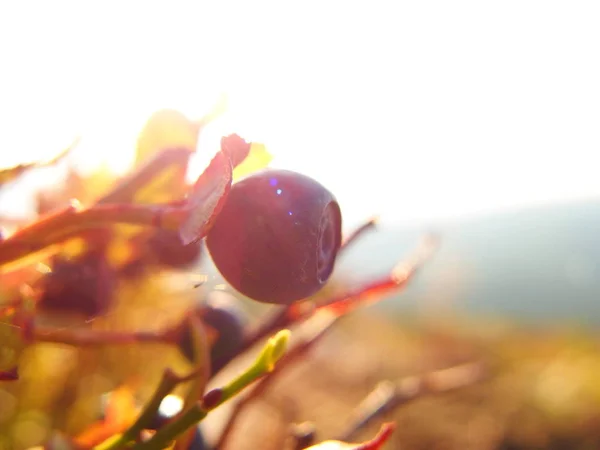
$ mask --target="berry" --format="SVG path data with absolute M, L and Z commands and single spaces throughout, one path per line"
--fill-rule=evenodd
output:
M 161 265 L 172 268 L 180 268 L 184 269 L 199 261 L 201 250 L 201 242 L 196 242 L 188 245 L 184 245 L 177 231 L 169 230 L 158 230 L 152 233 L 146 244 L 148 251 L 153 259 L 155 261 Z
M 209 448 L 205 440 L 201 430 L 199 426 L 196 426 L 195 429 L 194 435 L 189 447 L 188 446 L 188 450 L 208 450 Z
M 211 370 L 213 374 L 219 370 L 233 358 L 244 342 L 246 315 L 240 306 L 237 299 L 223 292 L 213 292 L 207 303 L 198 309 L 197 313 L 207 329 L 212 341 L 210 350 Z M 180 339 L 180 348 L 184 356 L 189 360 L 193 361 L 193 347 L 188 327 Z
M 70 313 L 83 316 L 87 318 L 93 318 L 105 312 L 111 304 L 115 282 L 113 270 L 102 252 L 90 251 L 72 259 L 56 258 L 52 266 L 52 272 L 48 273 L 42 280 L 43 293 L 38 304 L 39 309 L 46 312 L 53 312 L 63 314 Z
M 253 174 L 233 185 L 223 208 L 206 238 L 207 247 L 218 270 L 231 286 L 247 297 L 263 303 L 289 304 L 312 295 L 321 289 L 330 277 L 341 242 L 341 215 L 339 206 L 333 194 L 312 178 L 292 171 L 268 169 Z

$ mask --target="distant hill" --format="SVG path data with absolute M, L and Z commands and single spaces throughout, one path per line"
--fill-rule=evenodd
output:
M 381 228 L 365 236 L 341 261 L 340 272 L 351 272 L 354 280 L 364 279 L 388 269 L 414 246 L 425 231 L 432 230 L 442 234 L 442 246 L 434 259 L 405 293 L 383 303 L 380 307 L 400 311 L 422 304 L 439 308 L 448 303 L 457 308 L 475 313 L 500 314 L 527 321 L 574 321 L 600 325 L 600 199 L 526 208 L 461 220 L 443 221 L 405 228 Z

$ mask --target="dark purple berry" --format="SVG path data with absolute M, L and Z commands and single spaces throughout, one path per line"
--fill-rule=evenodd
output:
M 238 291 L 249 298 L 266 303 L 289 304 L 314 294 L 322 288 L 331 275 L 341 243 L 341 215 L 339 206 L 333 194 L 312 178 L 292 171 L 269 169 L 255 173 L 233 185 L 223 208 L 206 238 L 208 249 L 217 268 L 226 280 Z
M 205 440 L 201 430 L 199 426 L 196 426 L 194 435 L 189 447 L 188 446 L 188 450 L 209 450 L 210 447 L 208 445 Z
M 115 274 L 102 251 L 89 251 L 80 256 L 67 259 L 57 257 L 52 264 L 52 272 L 45 275 L 40 284 L 43 290 L 38 306 L 40 310 L 53 313 L 82 315 L 86 318 L 93 318 L 105 312 L 111 304 L 115 282 Z
M 212 343 L 210 351 L 211 371 L 213 375 L 233 358 L 241 347 L 244 341 L 245 329 L 247 317 L 236 299 L 225 293 L 215 293 L 207 303 L 199 308 L 197 313 L 211 336 Z M 193 346 L 188 328 L 186 328 L 180 342 L 180 348 L 183 354 L 188 360 L 192 361 L 194 357 L 193 352 Z
M 177 231 L 169 230 L 157 230 L 151 235 L 146 243 L 148 253 L 153 260 L 160 265 L 172 268 L 179 268 L 184 269 L 199 261 L 201 250 L 201 241 L 193 243 L 188 245 L 184 245 Z

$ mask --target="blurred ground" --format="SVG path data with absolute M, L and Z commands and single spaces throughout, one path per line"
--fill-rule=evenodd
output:
M 358 314 L 347 320 L 316 349 L 309 360 L 296 364 L 268 392 L 249 408 L 231 442 L 230 449 L 283 449 L 290 422 L 314 421 L 320 439 L 329 439 L 340 435 L 346 429 L 353 409 L 380 380 L 409 380 L 412 376 L 473 361 L 482 361 L 489 369 L 489 376 L 479 383 L 442 394 L 424 395 L 399 407 L 357 435 L 356 440 L 373 436 L 382 420 L 395 420 L 398 425 L 388 449 L 587 449 L 600 447 L 600 385 L 596 382 L 600 363 L 598 340 L 574 331 L 523 331 L 498 323 L 440 323 L 424 326 L 391 324 L 386 318 Z
M 382 380 L 405 381 L 414 376 L 471 362 L 481 363 L 488 376 L 481 382 L 446 393 L 420 396 L 382 417 L 356 435 L 354 440 L 372 437 L 383 420 L 394 420 L 399 424 L 387 449 L 587 449 L 600 447 L 600 399 L 598 338 L 577 329 L 523 329 L 495 320 L 430 319 L 406 318 L 402 321 L 362 310 L 343 320 L 306 358 L 290 366 L 262 397 L 248 407 L 227 448 L 272 450 L 289 448 L 289 428 L 292 423 L 311 421 L 316 425 L 319 440 L 337 437 L 347 428 L 354 407 Z M 20 357 L 21 381 L 0 385 L 0 448 L 20 450 L 41 444 L 54 428 L 75 435 L 101 416 L 101 395 L 122 384 L 131 385 L 140 404 L 149 397 L 166 365 L 182 372 L 187 366 L 177 351 L 161 345 L 148 344 L 119 347 L 76 349 L 64 345 L 41 344 L 26 348 Z M 175 321 L 189 300 L 189 294 L 162 296 L 156 286 L 148 282 L 143 286 L 121 286 L 121 296 L 127 299 L 111 314 L 87 325 L 102 328 L 125 329 L 149 329 Z M 17 339 L 3 327 L 4 342 Z

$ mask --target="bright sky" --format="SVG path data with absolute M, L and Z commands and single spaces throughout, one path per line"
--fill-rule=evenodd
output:
M 152 110 L 171 106 L 198 117 L 222 91 L 230 98 L 229 125 L 245 137 L 264 142 L 276 158 L 274 164 L 313 175 L 336 193 L 344 209 L 348 224 L 375 213 L 392 222 L 466 214 L 515 204 L 600 194 L 600 179 L 595 157 L 600 148 L 600 2 L 573 2 L 505 0 L 500 2 L 466 1 L 275 1 L 59 2 L 1 2 L 0 12 L 0 163 L 7 165 L 52 155 L 80 132 L 86 140 L 86 160 L 94 163 L 105 158 L 121 169 L 131 159 L 136 132 Z M 208 141 L 216 146 L 218 129 Z

